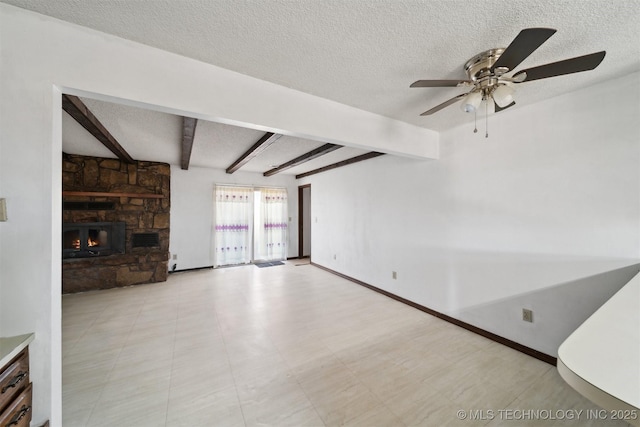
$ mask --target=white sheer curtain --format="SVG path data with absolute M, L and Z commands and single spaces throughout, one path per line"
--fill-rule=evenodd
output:
M 253 189 L 248 187 L 216 186 L 214 192 L 215 213 L 214 218 L 214 266 L 221 266 L 247 263 L 251 262 L 251 250 L 253 218 Z
M 262 188 L 258 190 L 260 193 L 260 202 L 261 208 L 258 216 L 256 214 L 256 242 L 255 249 L 256 253 L 255 258 L 262 260 L 283 260 L 287 258 L 288 224 L 288 203 L 287 190 L 283 188 Z

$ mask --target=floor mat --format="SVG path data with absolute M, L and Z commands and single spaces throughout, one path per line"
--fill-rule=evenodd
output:
M 269 267 L 274 266 L 283 265 L 285 264 L 281 261 L 271 261 L 273 262 L 255 263 L 254 265 L 260 268 Z

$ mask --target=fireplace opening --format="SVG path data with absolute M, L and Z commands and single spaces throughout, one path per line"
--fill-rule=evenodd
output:
M 124 253 L 125 239 L 125 222 L 97 222 L 95 223 L 67 223 L 63 224 L 62 248 L 62 258 L 81 258 L 111 255 L 117 253 Z

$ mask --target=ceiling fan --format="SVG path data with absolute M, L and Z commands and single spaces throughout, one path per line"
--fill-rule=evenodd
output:
M 476 112 L 484 100 L 487 114 L 501 111 L 514 105 L 514 84 L 585 71 L 595 69 L 602 61 L 607 52 L 603 51 L 547 64 L 519 71 L 511 76 L 506 76 L 555 33 L 556 29 L 544 28 L 527 28 L 520 32 L 507 48 L 497 48 L 488 50 L 478 54 L 466 62 L 464 68 L 469 79 L 461 80 L 418 80 L 409 87 L 470 87 L 471 91 L 456 96 L 424 112 L 421 116 L 430 115 L 462 100 L 461 109 L 466 112 Z

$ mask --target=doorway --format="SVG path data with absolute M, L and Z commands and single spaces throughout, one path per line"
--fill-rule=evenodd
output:
M 309 184 L 298 187 L 299 217 L 299 228 L 298 232 L 299 240 L 299 258 L 311 257 L 311 185 Z
M 249 186 L 227 185 L 220 185 L 216 184 L 214 190 L 213 250 L 215 267 L 243 264 L 259 261 L 278 261 L 287 259 L 288 243 L 288 224 L 287 220 L 288 208 L 287 188 L 256 188 Z

